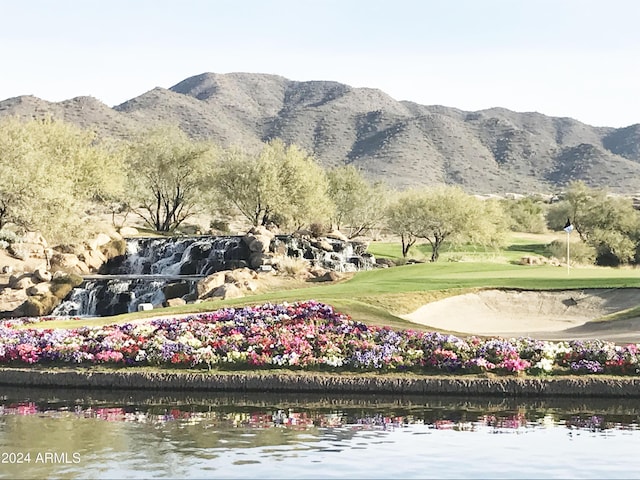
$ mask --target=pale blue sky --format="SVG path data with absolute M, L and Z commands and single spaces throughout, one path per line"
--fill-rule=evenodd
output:
M 158 86 L 168 88 L 187 77 L 206 72 L 249 72 L 278 74 L 293 80 L 332 80 L 358 87 L 379 88 L 396 99 L 475 110 L 499 106 L 518 111 L 537 111 L 548 115 L 572 117 L 592 125 L 620 127 L 640 122 L 640 2 L 635 0 L 320 0 L 49 0 L 0 0 L 0 99 L 31 94 L 54 102 L 80 95 L 92 95 L 112 107 Z

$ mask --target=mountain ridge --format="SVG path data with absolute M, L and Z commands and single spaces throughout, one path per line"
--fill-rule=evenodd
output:
M 174 123 L 194 138 L 212 140 L 226 147 L 239 145 L 248 150 L 258 149 L 262 142 L 278 137 L 307 149 L 325 168 L 352 163 L 372 180 L 382 180 L 398 188 L 416 187 L 441 183 L 458 184 L 472 193 L 487 193 L 556 191 L 572 180 L 582 180 L 593 187 L 602 186 L 619 193 L 640 193 L 640 123 L 621 128 L 591 126 L 568 117 L 552 117 L 536 112 L 516 112 L 499 107 L 471 112 L 440 105 L 422 105 L 408 100 L 398 101 L 379 89 L 354 87 L 334 81 L 294 81 L 278 75 L 247 73 L 220 74 L 208 72 L 186 78 L 169 88 L 157 87 L 113 107 L 109 107 L 93 97 L 77 97 L 60 102 L 50 102 L 31 96 L 14 97 L 0 102 L 0 115 L 15 115 L 28 118 L 49 115 L 95 130 L 102 135 L 128 138 L 135 130 L 159 123 Z

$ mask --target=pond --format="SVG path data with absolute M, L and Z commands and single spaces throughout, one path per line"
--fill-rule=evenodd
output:
M 0 478 L 353 478 L 640 478 L 636 451 L 640 442 L 640 407 L 634 400 L 561 399 L 529 400 L 491 398 L 362 396 L 239 394 L 54 390 L 1 387 L 0 392 Z

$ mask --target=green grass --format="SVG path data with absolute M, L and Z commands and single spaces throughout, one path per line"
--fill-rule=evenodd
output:
M 514 233 L 507 238 L 506 247 L 500 248 L 477 244 L 456 244 L 445 242 L 440 249 L 440 262 L 466 261 L 493 262 L 503 263 L 508 262 L 517 263 L 523 256 L 528 255 L 549 256 L 547 244 L 560 236 L 553 234 L 534 234 L 526 235 Z M 403 262 L 401 242 L 371 242 L 367 250 L 375 256 Z M 429 261 L 432 254 L 431 245 L 427 242 L 418 242 L 410 249 L 408 259 L 420 261 Z

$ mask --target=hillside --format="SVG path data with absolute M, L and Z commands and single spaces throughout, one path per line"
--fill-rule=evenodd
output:
M 590 126 L 569 118 L 550 117 L 539 113 L 520 113 L 498 108 L 472 112 L 441 106 L 430 106 L 395 100 L 380 90 L 350 86 L 330 81 L 297 82 L 273 75 L 245 73 L 220 74 L 205 73 L 184 80 L 169 89 L 156 88 L 111 109 L 90 96 L 53 103 L 29 96 L 0 101 L 0 115 L 38 117 L 48 114 L 95 130 L 102 135 L 125 137 L 136 129 L 159 123 L 175 123 L 195 138 L 207 138 L 226 146 L 241 145 L 246 149 L 257 149 L 261 142 L 277 137 L 299 145 L 312 152 L 324 166 L 356 164 L 373 180 L 382 180 L 399 188 L 440 183 L 459 184 L 472 193 L 532 192 L 558 190 L 570 180 L 583 180 L 591 186 L 605 186 L 616 193 L 640 193 L 640 124 L 617 129 Z

